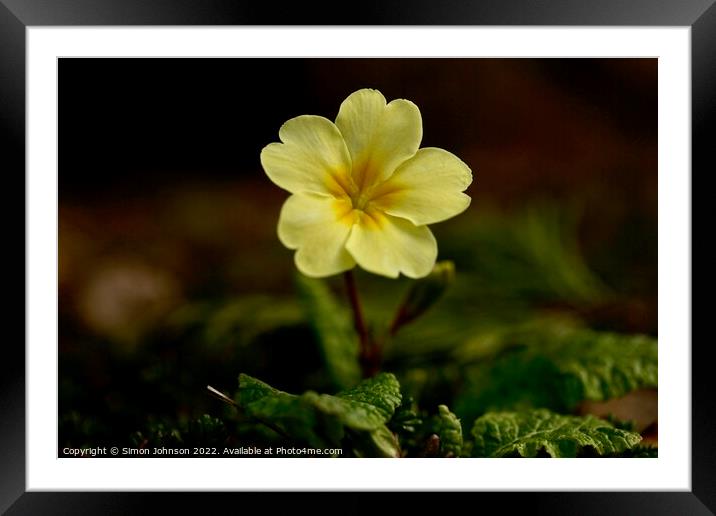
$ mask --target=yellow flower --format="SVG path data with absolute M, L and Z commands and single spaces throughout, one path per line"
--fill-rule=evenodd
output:
M 282 208 L 278 225 L 278 238 L 287 248 L 296 250 L 295 261 L 297 268 L 308 277 L 325 277 L 352 269 L 356 264 L 373 273 L 395 278 L 401 273 L 412 278 L 425 277 L 435 265 L 438 244 L 427 225 L 443 221 L 464 211 L 470 205 L 470 197 L 463 192 L 472 182 L 472 173 L 468 166 L 453 154 L 438 148 L 419 148 L 422 137 L 422 121 L 418 107 L 408 100 L 398 99 L 388 103 L 378 90 L 362 89 L 352 94 L 341 104 L 335 124 L 324 117 L 305 115 L 288 120 L 279 130 L 280 143 L 270 143 L 261 151 L 261 163 L 267 175 L 275 184 L 291 193 Z

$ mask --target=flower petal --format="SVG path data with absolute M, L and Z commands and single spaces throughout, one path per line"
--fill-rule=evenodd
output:
M 407 220 L 370 210 L 361 214 L 359 222 L 355 224 L 346 244 L 346 247 L 357 263 L 366 270 L 373 273 L 395 278 L 401 273 L 412 278 L 424 277 L 433 269 L 437 256 L 437 243 L 431 231 L 425 226 L 416 226 Z
M 345 244 L 351 230 L 353 220 L 349 201 L 314 195 L 295 194 L 288 198 L 281 209 L 278 226 L 278 238 L 288 249 L 297 249 L 294 258 L 297 268 L 304 274 L 311 277 L 326 277 L 355 267 L 355 261 L 345 249 Z
M 418 151 L 414 157 L 400 165 L 391 177 L 374 191 L 370 205 L 389 214 L 407 219 L 417 225 L 430 224 L 446 220 L 464 211 L 470 204 L 471 198 L 463 192 L 472 182 L 472 173 L 469 167 L 453 154 L 438 148 L 423 148 Z
M 340 196 L 350 188 L 350 179 L 351 161 L 349 153 L 340 131 L 330 120 L 319 116 L 305 115 L 288 120 L 280 129 L 279 136 L 283 143 L 271 143 L 261 151 L 261 163 L 266 173 L 275 184 L 292 193 L 314 193 L 326 195 Z
M 353 164 L 353 180 L 359 188 L 365 188 L 388 178 L 398 165 L 414 155 L 418 149 L 422 138 L 422 122 L 420 112 L 416 105 L 405 99 L 396 99 L 387 104 L 385 99 L 379 91 L 370 89 L 362 89 L 350 95 L 341 105 L 336 121 L 349 149 Z

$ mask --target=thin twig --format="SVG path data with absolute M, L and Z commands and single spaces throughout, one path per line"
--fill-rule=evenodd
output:
M 406 301 L 403 301 L 400 306 L 396 313 L 396 314 L 391 323 L 388 332 L 390 337 L 394 337 L 399 329 L 407 322 L 405 316 L 406 309 L 405 308 Z
M 225 402 L 235 407 L 238 407 L 237 403 L 225 394 L 221 392 L 209 385 L 207 385 L 207 388 L 210 393 L 220 400 Z

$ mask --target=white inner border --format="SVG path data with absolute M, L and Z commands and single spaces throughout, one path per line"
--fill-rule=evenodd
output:
M 27 490 L 403 490 L 691 490 L 690 302 L 690 125 L 690 27 L 656 28 L 441 27 L 361 28 L 236 28 L 121 28 L 117 27 L 63 28 L 28 27 L 27 31 L 27 260 Z M 68 459 L 57 459 L 57 121 L 57 58 L 61 56 L 211 56 L 218 57 L 265 56 L 368 57 L 379 56 L 490 57 L 659 57 L 658 165 L 659 371 L 659 459 L 529 459 L 406 459 L 402 460 L 358 459 L 323 460 L 309 459 Z

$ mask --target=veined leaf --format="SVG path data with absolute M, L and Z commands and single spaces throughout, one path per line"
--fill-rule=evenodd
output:
M 335 397 L 341 399 L 343 403 L 351 406 L 355 409 L 347 414 L 353 417 L 364 412 L 360 419 L 368 419 L 378 421 L 382 424 L 388 422 L 401 402 L 400 384 L 392 373 L 382 373 L 373 378 L 365 380 L 355 387 L 338 393 Z M 360 425 L 360 420 L 355 422 Z
M 591 416 L 584 417 L 559 415 L 546 410 L 536 410 L 523 412 L 499 412 L 486 414 L 476 420 L 472 430 L 474 441 L 472 452 L 473 457 L 507 457 L 511 456 L 532 457 L 544 454 L 557 458 L 566 457 L 577 457 L 581 452 L 586 451 L 601 456 L 619 454 L 636 446 L 641 440 L 641 436 L 637 433 L 615 428 L 608 422 Z
M 353 328 L 349 313 L 335 298 L 323 281 L 306 277 L 302 275 L 297 275 L 296 283 L 304 305 L 308 319 L 315 333 L 321 349 L 327 371 L 335 385 L 339 388 L 351 387 L 359 381 L 361 376 L 359 360 L 359 347 L 358 338 Z
M 392 374 L 384 373 L 364 381 L 352 389 L 344 391 L 336 395 L 319 394 L 310 390 L 301 395 L 294 395 L 275 389 L 256 379 L 244 374 L 240 375 L 237 402 L 247 415 L 268 426 L 287 438 L 316 447 L 340 447 L 345 436 L 354 437 L 353 442 L 368 455 L 397 456 L 397 443 L 386 426 L 401 401 L 400 388 L 397 380 Z

